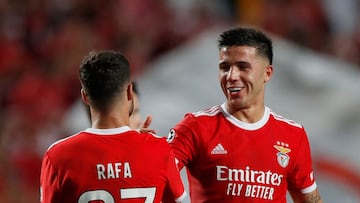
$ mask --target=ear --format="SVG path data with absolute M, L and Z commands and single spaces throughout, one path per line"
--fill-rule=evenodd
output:
M 134 96 L 133 87 L 131 82 L 130 81 L 127 87 L 127 92 L 126 90 L 127 94 L 127 99 L 128 101 L 133 100 Z
M 87 94 L 83 88 L 81 90 L 81 97 L 84 103 L 88 105 L 89 105 L 88 97 Z
M 272 65 L 268 65 L 267 67 L 266 65 L 265 71 L 264 75 L 265 73 L 264 81 L 265 83 L 269 81 L 270 81 L 271 78 L 273 73 L 273 67 Z

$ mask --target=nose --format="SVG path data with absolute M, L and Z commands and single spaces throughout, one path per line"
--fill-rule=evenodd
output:
M 237 80 L 239 78 L 240 74 L 240 73 L 239 69 L 235 66 L 231 66 L 228 72 L 227 76 L 227 80 Z

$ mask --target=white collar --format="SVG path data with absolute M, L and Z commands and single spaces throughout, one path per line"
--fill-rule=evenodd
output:
M 255 130 L 259 129 L 265 125 L 269 119 L 270 115 L 270 110 L 269 108 L 265 106 L 265 109 L 263 117 L 258 121 L 254 123 L 247 123 L 239 120 L 229 113 L 226 109 L 225 103 L 224 102 L 221 106 L 221 108 L 224 114 L 226 119 L 230 121 L 232 123 L 240 128 L 247 130 Z

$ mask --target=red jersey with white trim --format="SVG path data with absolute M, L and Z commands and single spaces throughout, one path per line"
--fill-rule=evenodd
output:
M 180 169 L 186 165 L 192 203 L 205 202 L 209 203 L 216 202 L 228 203 L 239 202 L 259 203 L 269 202 L 286 203 L 286 192 L 290 188 L 298 192 L 306 193 L 314 191 L 316 187 L 313 173 L 309 142 L 304 128 L 300 125 L 275 114 L 267 106 L 262 120 L 252 124 L 241 122 L 227 112 L 224 104 L 201 111 L 189 114 L 169 132 L 168 141 L 174 151 Z
M 46 152 L 43 159 L 41 175 L 40 181 L 41 185 L 41 203 L 79 203 L 98 202 L 109 203 L 128 202 L 147 203 L 160 202 L 165 187 L 169 188 L 176 201 L 181 201 L 185 195 L 184 187 L 175 162 L 175 158 L 165 138 L 157 137 L 151 134 L 138 132 L 126 126 L 113 129 L 95 129 L 91 128 L 70 137 L 61 140 L 53 144 Z

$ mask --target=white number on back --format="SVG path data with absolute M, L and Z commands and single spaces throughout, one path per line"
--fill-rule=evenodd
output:
M 137 198 L 145 198 L 145 202 L 143 203 L 153 203 L 155 197 L 156 189 L 155 187 L 150 187 L 148 188 L 132 188 L 120 189 L 120 198 L 122 199 Z M 115 201 L 113 197 L 110 193 L 105 190 L 96 190 L 92 191 L 88 191 L 83 193 L 80 197 L 78 201 L 78 203 L 88 203 L 91 201 L 100 200 L 104 202 L 105 203 L 115 203 Z
M 155 197 L 156 188 L 154 187 L 150 187 L 152 188 L 136 188 L 120 189 L 120 193 L 121 199 L 134 198 L 141 198 L 139 197 L 145 198 L 145 202 L 143 203 L 152 203 Z
M 78 201 L 78 203 L 89 203 L 90 201 L 101 200 L 105 203 L 115 203 L 114 199 L 110 193 L 104 190 L 96 190 L 92 191 L 88 191 L 83 193 L 80 197 Z

